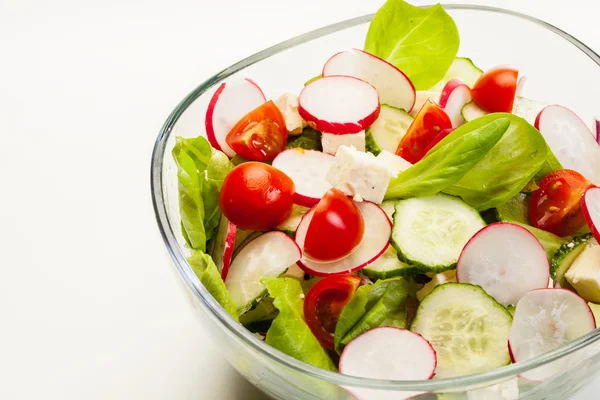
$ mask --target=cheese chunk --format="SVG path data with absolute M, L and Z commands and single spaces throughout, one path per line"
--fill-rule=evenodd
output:
M 587 301 L 600 303 L 600 245 L 590 243 L 576 259 L 566 273 L 565 277 L 581 297 Z
M 290 135 L 298 135 L 302 133 L 303 128 L 307 126 L 306 122 L 303 120 L 298 111 L 298 96 L 291 93 L 285 93 L 274 101 L 275 104 L 281 112 L 285 120 L 287 130 Z
M 397 177 L 399 173 L 407 169 L 413 165 L 401 157 L 383 149 L 377 157 L 378 160 L 390 170 L 392 177 Z
M 349 134 L 339 135 L 327 133 L 323 133 L 321 138 L 322 142 L 323 152 L 330 154 L 335 155 L 340 146 L 352 146 L 361 152 L 365 152 L 365 131 L 360 132 L 355 134 Z
M 392 175 L 389 168 L 372 154 L 359 151 L 352 146 L 340 146 L 335 156 L 335 159 L 327 174 L 326 179 L 332 186 L 338 189 L 348 196 L 353 196 L 355 201 L 360 201 L 364 200 L 373 202 L 379 204 L 382 202 Z

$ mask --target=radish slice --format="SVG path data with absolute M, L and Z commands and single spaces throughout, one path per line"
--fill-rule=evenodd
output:
M 505 306 L 515 304 L 532 289 L 547 288 L 550 276 L 547 254 L 537 238 L 526 229 L 518 225 L 510 223 L 494 223 L 485 227 L 475 234 L 464 247 L 457 263 L 457 281 L 461 283 L 469 283 L 480 286 L 500 303 Z
M 318 203 L 323 196 L 332 186 L 325 179 L 327 173 L 335 158 L 334 156 L 313 150 L 308 150 L 297 148 L 283 151 L 273 159 L 272 166 L 282 171 L 292 179 L 295 185 L 296 191 L 294 197 L 294 202 L 299 205 L 310 207 Z
M 581 200 L 581 206 L 587 223 L 596 241 L 600 243 L 600 187 L 590 187 L 585 193 Z
M 343 374 L 366 378 L 390 380 L 429 380 L 434 374 L 437 363 L 436 352 L 428 341 L 418 334 L 405 329 L 387 326 L 374 328 L 356 337 L 345 346 L 339 361 L 339 371 Z M 356 398 L 363 399 L 405 399 L 423 392 L 406 393 L 390 392 L 382 390 L 346 387 Z
M 229 83 L 222 83 L 212 97 L 208 106 L 205 119 L 205 124 L 207 139 L 214 148 L 223 152 L 231 158 L 236 154 L 226 142 L 226 136 L 233 127 L 244 115 L 258 107 L 264 103 L 266 99 L 262 91 L 256 83 L 246 77 L 245 79 Z
M 590 332 L 596 328 L 595 320 L 592 312 L 586 301 L 571 291 L 564 289 L 538 289 L 530 292 L 521 299 L 517 304 L 509 337 L 509 349 L 514 362 L 524 361 L 555 349 Z M 543 380 L 563 370 L 568 360 L 557 360 L 548 365 L 529 371 L 523 375 L 526 379 L 535 380 Z
M 410 112 L 415 102 L 415 90 L 414 86 L 410 80 L 403 72 L 393 65 L 386 61 L 376 56 L 359 49 L 353 49 L 353 50 L 337 53 L 328 60 L 323 67 L 322 76 L 341 75 L 352 76 L 363 80 L 373 85 L 379 94 L 381 103 L 406 110 Z
M 368 83 L 358 78 L 347 76 L 328 76 L 312 82 L 303 88 L 299 96 L 299 112 L 303 119 L 310 123 L 316 129 L 320 131 L 335 134 L 352 134 L 357 133 L 367 128 L 377 119 L 380 109 L 379 97 L 375 88 Z
M 600 120 L 599 120 L 596 118 L 594 118 L 594 124 L 596 139 L 599 146 L 600 144 Z
M 440 96 L 439 105 L 448 115 L 452 122 L 452 127 L 456 128 L 462 125 L 465 121 L 462 115 L 462 108 L 468 103 L 472 101 L 471 92 L 470 88 L 468 86 L 458 79 L 450 79 L 444 87 Z
M 564 168 L 571 169 L 578 171 L 595 184 L 600 185 L 600 149 L 588 127 L 575 113 L 564 107 L 557 105 L 551 105 L 544 108 L 538 115 L 535 122 L 535 126 L 542 134 L 551 149 Z
M 338 260 L 327 262 L 313 260 L 309 258 L 304 254 L 298 264 L 304 271 L 312 275 L 323 276 L 356 271 L 364 267 L 374 261 L 385 252 L 388 246 L 392 227 L 390 221 L 385 213 L 381 208 L 374 204 L 369 202 L 355 203 L 364 218 L 364 229 L 365 233 L 362 243 L 350 254 Z M 296 232 L 295 240 L 299 247 L 303 250 L 306 234 L 314 213 L 315 207 L 313 207 L 303 218 Z
M 237 230 L 236 225 L 227 220 L 227 219 L 223 214 L 220 221 L 211 255 L 218 269 L 221 273 L 221 277 L 225 280 L 229 269 L 235 245 L 236 234 Z

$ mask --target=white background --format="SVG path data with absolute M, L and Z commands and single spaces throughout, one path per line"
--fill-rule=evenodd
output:
M 0 399 L 264 399 L 224 361 L 196 319 L 178 283 L 156 227 L 151 206 L 149 183 L 150 155 L 156 134 L 166 117 L 183 96 L 209 76 L 240 59 L 287 38 L 324 25 L 377 10 L 380 0 L 164 1 L 108 0 L 88 1 L 0 0 Z M 478 2 L 522 11 L 554 23 L 600 52 L 600 37 L 595 0 L 545 1 L 499 1 Z M 591 399 L 600 389 L 599 381 L 577 399 Z M 597 94 L 581 93 L 597 103 Z M 564 80 L 577 71 L 565 71 Z

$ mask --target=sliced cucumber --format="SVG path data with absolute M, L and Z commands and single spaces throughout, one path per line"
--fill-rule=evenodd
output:
M 554 281 L 556 286 L 563 288 L 569 288 L 571 287 L 564 277 L 565 274 L 579 255 L 581 254 L 586 247 L 587 242 L 592 238 L 592 234 L 583 234 L 585 235 L 575 237 L 571 240 L 560 247 L 552 257 L 550 267 L 551 277 Z
M 464 106 L 461 111 L 461 114 L 465 121 L 468 122 L 488 114 L 489 113 L 482 109 L 473 101 L 471 101 Z
M 404 110 L 399 109 L 382 103 L 379 116 L 375 122 L 366 130 L 366 150 L 377 156 L 381 151 L 386 150 L 392 153 L 395 153 L 399 143 L 412 123 L 413 117 Z
M 410 329 L 430 341 L 437 354 L 438 363 L 435 377 L 444 378 L 483 372 L 509 364 L 510 360 L 507 344 L 512 322 L 512 317 L 508 310 L 490 296 L 479 286 L 457 283 L 446 283 L 436 287 L 420 304 Z
M 225 285 L 237 310 L 239 316 L 252 308 L 268 294 L 260 280 L 268 276 L 276 277 L 288 270 L 289 266 L 297 262 L 301 256 L 301 251 L 292 238 L 282 232 L 272 231 L 263 234 L 250 242 L 242 248 L 232 262 L 225 280 Z
M 290 236 L 294 235 L 300 222 L 302 218 L 309 210 L 310 208 L 294 204 L 291 213 L 289 217 L 279 225 L 276 229 L 282 231 Z
M 477 211 L 458 198 L 441 194 L 430 196 L 397 201 L 395 209 L 391 242 L 399 254 L 399 258 L 407 263 L 418 267 L 425 272 L 440 272 L 454 268 L 464 246 L 473 235 L 485 226 L 485 222 Z
M 406 276 L 415 275 L 421 273 L 421 270 L 417 267 L 409 265 L 404 262 L 399 260 L 397 253 L 393 246 L 389 246 L 387 250 L 376 260 L 361 270 L 363 274 L 373 280 L 382 279 L 386 279 L 397 276 Z
M 471 59 L 467 58 L 457 57 L 451 65 L 443 79 L 430 89 L 432 91 L 441 91 L 447 82 L 452 79 L 457 78 L 472 88 L 474 84 L 483 73 L 481 69 L 475 66 Z
M 385 200 L 380 206 L 389 218 L 391 222 L 392 220 L 393 222 L 393 215 L 395 212 L 395 205 L 397 200 Z

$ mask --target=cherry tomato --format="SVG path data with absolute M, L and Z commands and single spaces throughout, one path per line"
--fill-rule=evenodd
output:
M 305 319 L 312 332 L 319 341 L 323 347 L 334 350 L 334 334 L 337 323 L 342 310 L 361 284 L 361 279 L 352 275 L 330 275 L 317 282 L 307 293 L 304 302 L 304 311 Z
M 530 201 L 530 209 L 529 214 L 532 224 L 537 228 L 545 230 L 560 236 L 568 236 L 574 234 L 585 225 L 585 219 L 580 206 L 580 200 L 585 191 L 593 185 L 586 178 L 576 171 L 564 169 L 550 173 L 538 183 L 539 189 L 533 192 Z
M 429 99 L 425 103 L 408 129 L 398 146 L 396 154 L 408 161 L 414 164 L 421 160 L 425 155 L 431 142 L 436 138 L 441 131 L 452 128 L 452 123 L 445 111 Z
M 512 112 L 513 105 L 516 93 L 518 70 L 508 67 L 496 67 L 487 71 L 481 75 L 472 88 L 471 93 L 473 99 L 477 105 L 489 112 Z
M 283 115 L 276 105 L 272 101 L 268 101 L 246 115 L 239 121 L 234 126 L 227 135 L 226 140 L 227 144 L 239 155 L 247 160 L 256 161 L 270 161 L 285 148 L 288 133 Z
M 439 133 L 438 134 L 425 150 L 425 154 L 426 154 L 442 140 L 451 133 L 454 129 L 452 128 L 450 129 L 444 129 Z
M 308 228 L 304 244 L 304 251 L 310 257 L 317 260 L 330 261 L 338 259 L 347 255 L 359 245 L 362 240 L 364 232 L 364 221 L 360 212 L 354 203 L 338 189 L 330 189 L 317 204 Z
M 265 231 L 275 228 L 288 217 L 292 210 L 295 185 L 289 177 L 279 170 L 269 165 L 256 162 L 248 162 L 239 165 L 231 170 L 224 180 L 219 197 L 219 206 L 222 212 L 230 222 L 244 229 L 259 231 Z

